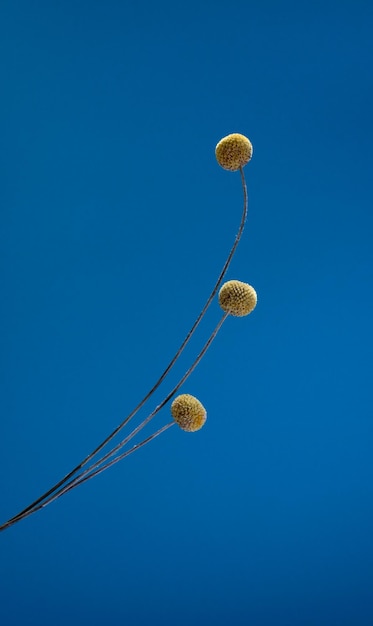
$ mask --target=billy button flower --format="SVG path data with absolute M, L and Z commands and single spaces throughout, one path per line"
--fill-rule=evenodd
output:
M 175 421 L 182 430 L 189 432 L 194 432 L 202 428 L 206 420 L 206 410 L 198 399 L 191 395 L 187 394 L 181 394 L 175 398 L 171 405 L 171 413 Z
M 238 133 L 234 133 L 227 136 L 220 140 L 217 145 L 215 151 L 216 158 L 219 164 L 223 168 L 230 171 L 235 171 L 244 167 L 249 162 L 252 157 L 253 151 L 253 147 L 248 138 L 243 135 Z
M 223 284 L 219 293 L 219 304 L 223 311 L 237 317 L 245 316 L 252 312 L 257 303 L 257 295 L 255 289 L 248 284 L 237 280 L 230 280 Z

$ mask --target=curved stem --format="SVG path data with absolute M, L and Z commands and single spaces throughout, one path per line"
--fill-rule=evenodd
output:
M 169 401 L 177 392 L 197 366 L 212 343 L 228 315 L 226 312 L 219 322 L 201 351 L 193 363 L 177 384 L 161 403 L 127 436 L 111 450 L 81 473 L 68 484 L 75 486 L 75 483 L 80 484 L 82 478 L 97 468 L 117 453 L 147 425 L 155 416 Z M 112 462 L 109 463 L 99 470 L 102 471 L 107 467 L 111 466 Z
M 200 313 L 175 355 L 158 380 L 137 406 L 133 410 L 98 446 L 75 467 L 53 486 L 10 520 L 17 520 L 24 514 L 36 506 L 56 491 L 78 472 L 115 437 L 142 407 L 158 388 L 181 354 L 191 338 L 205 314 L 217 292 L 222 281 L 227 271 L 242 235 L 247 217 L 248 207 L 248 196 L 246 183 L 243 168 L 240 168 L 240 173 L 243 192 L 243 209 L 240 223 L 235 240 L 215 285 L 209 297 Z M 0 525 L 0 531 L 4 528 Z
M 129 450 L 127 450 L 120 455 L 116 457 L 106 464 L 100 468 L 96 469 L 91 473 L 83 477 L 83 474 L 72 481 L 72 485 L 66 485 L 63 489 L 58 495 L 53 495 L 53 500 L 83 483 L 89 480 L 95 476 L 101 473 L 107 469 L 132 453 L 145 445 L 167 429 L 176 424 L 176 422 L 172 421 L 164 426 L 141 442 L 135 445 Z M 50 502 L 44 502 L 42 506 L 47 506 L 45 505 Z
M 51 494 L 43 501 L 13 517 L 0 527 L 0 531 L 4 530 L 48 505 L 69 491 L 104 471 L 138 449 L 142 447 L 166 430 L 172 426 L 175 422 L 171 422 L 125 452 L 109 461 L 109 459 L 118 452 L 150 422 L 153 418 L 169 401 L 177 392 L 197 366 L 205 354 L 218 333 L 223 323 L 229 315 L 225 312 L 198 355 L 190 367 L 177 384 L 161 403 L 121 442 L 105 455 L 76 477 L 55 492 Z M 108 461 L 105 465 L 101 464 Z

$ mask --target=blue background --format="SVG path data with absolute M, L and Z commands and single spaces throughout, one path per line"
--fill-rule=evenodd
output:
M 241 132 L 252 140 L 255 155 L 246 169 L 250 200 L 248 225 L 227 277 L 248 281 L 258 292 L 258 307 L 248 319 L 228 319 L 217 339 L 182 391 L 198 396 L 209 412 L 205 428 L 191 436 L 175 427 L 125 461 L 0 535 L 0 623 L 5 626 L 104 624 L 334 626 L 373 624 L 372 338 L 372 43 L 373 9 L 369 0 L 297 2 L 250 1 L 222 2 L 35 1 L 3 0 L 0 11 L 0 51 L 2 80 L 0 173 L 1 387 L 1 523 L 21 509 L 73 467 L 115 427 L 157 380 L 199 313 L 232 245 L 243 205 L 239 174 L 222 171 L 215 161 L 214 146 L 226 133 Z M 182 376 L 221 315 L 216 301 L 169 378 L 139 417 L 146 416 Z M 170 421 L 168 406 L 154 419 L 154 428 Z

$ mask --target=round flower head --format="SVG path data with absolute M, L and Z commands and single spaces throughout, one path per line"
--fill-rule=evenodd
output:
M 227 170 L 234 171 L 238 170 L 240 167 L 244 167 L 251 159 L 253 151 L 252 145 L 248 138 L 241 134 L 235 133 L 227 136 L 220 140 L 215 149 L 216 158 L 221 167 Z
M 206 420 L 206 410 L 198 399 L 191 395 L 187 394 L 183 394 L 176 397 L 171 406 L 171 414 L 178 425 L 185 431 L 194 432 L 202 428 Z
M 232 280 L 223 284 L 219 293 L 219 303 L 221 307 L 225 312 L 237 317 L 245 316 L 252 312 L 257 303 L 257 295 L 255 289 L 248 284 L 237 280 Z

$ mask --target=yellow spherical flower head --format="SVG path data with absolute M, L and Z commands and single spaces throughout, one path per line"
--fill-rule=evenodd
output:
M 187 394 L 183 394 L 176 397 L 171 406 L 171 413 L 174 419 L 181 429 L 188 432 L 194 432 L 202 428 L 206 420 L 206 410 L 198 399 L 191 395 Z
M 252 157 L 253 149 L 251 142 L 242 134 L 235 133 L 227 136 L 220 140 L 215 149 L 216 158 L 221 167 L 227 170 L 235 171 L 244 166 L 249 162 Z
M 220 290 L 219 295 L 219 303 L 223 311 L 237 317 L 245 316 L 252 312 L 257 303 L 257 295 L 255 289 L 248 284 L 237 280 L 232 280 L 225 283 Z

